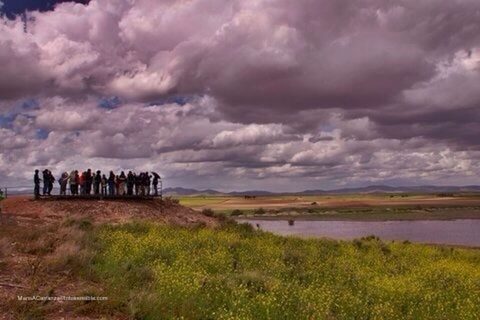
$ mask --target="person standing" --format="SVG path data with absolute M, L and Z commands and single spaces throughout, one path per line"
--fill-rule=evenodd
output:
M 120 193 L 119 194 L 120 190 L 120 182 L 119 177 L 117 174 L 115 177 L 115 195 L 119 195 Z
M 91 193 L 93 193 L 94 195 L 95 191 L 95 185 L 96 173 L 94 172 L 92 172 L 92 186 Z
M 85 195 L 86 193 L 86 173 L 84 170 L 79 177 L 80 193 L 81 195 Z
M 111 196 L 115 195 L 115 175 L 112 170 L 110 172 L 108 180 L 108 184 L 109 194 Z
M 88 169 L 86 173 L 85 180 L 85 193 L 88 195 L 92 194 L 91 193 L 92 185 L 93 181 L 93 177 L 92 174 L 91 169 Z
M 40 196 L 40 185 L 41 179 L 39 177 L 39 170 L 35 170 L 34 179 L 34 193 L 35 199 L 38 199 Z
M 158 175 L 154 173 L 153 182 L 154 196 L 158 196 L 158 187 L 159 177 Z
M 132 172 L 133 171 L 129 171 L 129 173 L 127 175 L 127 194 L 128 195 L 130 196 L 133 195 L 134 181 L 134 176 Z
M 139 176 L 135 173 L 133 173 L 134 179 L 134 183 L 135 195 L 138 196 L 139 192 L 140 182 L 140 180 Z
M 43 181 L 43 195 L 47 195 L 48 191 L 49 181 L 49 176 L 48 169 L 46 169 L 42 171 Z
M 150 194 L 151 186 L 151 177 L 149 173 L 150 172 L 145 172 L 145 181 L 146 193 L 149 197 Z
M 48 195 L 50 196 L 53 189 L 54 184 L 55 180 L 55 179 L 51 171 L 49 169 L 48 171 L 48 177 L 49 175 L 48 182 Z
M 102 171 L 98 170 L 95 175 L 94 182 L 94 191 L 95 195 L 99 195 L 100 193 L 100 186 L 102 179 L 101 172 Z
M 126 177 L 125 173 L 122 171 L 119 177 L 118 176 L 119 188 L 118 194 L 121 195 L 125 195 L 125 191 Z
M 78 170 L 75 170 L 75 195 L 78 195 L 79 193 L 80 177 Z
M 106 196 L 107 194 L 107 179 L 105 175 L 106 174 L 103 174 L 101 180 L 101 194 L 102 196 Z
M 61 176 L 59 180 L 58 180 L 60 187 L 60 195 L 66 195 L 66 191 L 68 182 L 68 178 L 69 176 L 67 172 L 63 172 Z
M 75 170 L 72 170 L 69 175 L 68 178 L 68 179 L 70 186 L 70 193 L 71 195 L 75 195 Z
M 146 195 L 145 194 L 145 175 L 142 171 L 139 175 L 140 194 L 142 196 Z

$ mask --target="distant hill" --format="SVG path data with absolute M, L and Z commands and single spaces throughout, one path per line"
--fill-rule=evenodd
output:
M 404 187 L 406 186 L 395 187 L 383 185 L 375 185 L 371 186 L 354 188 L 346 188 L 331 190 L 315 189 L 296 192 L 273 192 L 261 190 L 253 190 L 226 192 L 210 189 L 201 190 L 190 188 L 184 188 L 180 187 L 163 189 L 164 195 L 171 196 L 222 196 L 242 196 L 246 195 L 251 196 L 289 195 L 327 195 L 350 194 L 388 193 L 430 193 L 434 194 L 445 193 L 480 193 L 480 186 L 475 185 L 465 186 L 414 186 Z M 33 189 L 25 187 L 19 188 L 8 188 L 8 194 L 13 195 L 26 195 L 33 194 Z M 54 194 L 58 194 L 58 189 L 55 185 Z
M 331 190 L 307 190 L 297 193 L 303 195 L 331 194 L 342 194 L 361 193 L 365 194 L 372 193 L 458 193 L 462 192 L 466 193 L 471 192 L 480 192 L 480 186 L 420 186 L 396 187 L 381 185 L 374 185 L 376 186 L 371 186 L 355 188 L 347 188 Z
M 281 192 L 277 193 L 273 192 L 258 190 L 235 191 L 231 192 L 223 192 L 211 189 L 203 190 L 180 188 L 168 188 L 164 189 L 164 195 L 170 195 L 194 196 L 196 195 L 224 195 L 241 196 L 245 195 L 254 196 L 285 195 L 316 195 L 355 194 L 384 193 L 461 193 L 480 192 L 480 186 L 473 185 L 469 186 L 434 186 L 424 185 L 426 186 L 395 187 L 383 185 L 375 185 L 371 186 L 354 188 L 347 188 L 331 190 L 316 189 L 310 190 L 306 190 L 299 192 Z
M 191 189 L 187 188 L 177 187 L 175 188 L 167 188 L 163 189 L 163 194 L 166 195 L 185 195 L 183 196 L 192 195 L 224 195 L 226 194 L 215 190 L 208 189 L 204 190 Z

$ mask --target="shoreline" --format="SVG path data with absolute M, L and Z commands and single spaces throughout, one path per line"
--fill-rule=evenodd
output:
M 471 249 L 480 250 L 480 243 L 477 241 L 470 243 L 462 241 L 459 244 L 456 240 L 451 241 L 452 239 L 439 240 L 425 239 L 413 239 L 406 235 L 404 239 L 401 235 L 397 238 L 392 238 L 378 230 L 373 230 L 369 233 L 359 234 L 354 235 L 352 234 L 347 235 L 333 234 L 327 231 L 321 231 L 317 234 L 311 233 L 311 229 L 305 226 L 305 224 L 295 231 L 290 232 L 285 229 L 287 227 L 280 227 L 276 224 L 271 226 L 263 225 L 263 223 L 274 222 L 280 222 L 286 225 L 287 221 L 291 227 L 294 227 L 294 223 L 290 224 L 293 219 L 285 219 L 285 217 L 260 217 L 256 218 L 238 218 L 234 220 L 238 223 L 251 225 L 265 232 L 269 232 L 282 237 L 292 237 L 300 239 L 321 239 L 348 242 L 354 242 L 372 236 L 376 237 L 385 243 L 405 243 L 432 246 L 443 248 Z M 470 224 L 480 219 L 475 219 L 427 220 L 418 219 L 414 220 L 338 220 L 298 219 L 294 220 L 300 222 L 313 221 L 311 222 L 356 223 L 371 223 L 394 222 L 432 222 L 436 221 L 440 222 L 457 221 L 464 223 Z M 307 228 L 301 232 L 302 228 Z M 319 226 L 320 230 L 323 227 Z
M 303 214 L 293 215 L 289 214 L 267 215 L 248 215 L 231 217 L 236 220 L 287 220 L 310 221 L 347 221 L 370 222 L 395 221 L 438 221 L 461 220 L 480 220 L 480 211 L 471 211 L 469 212 L 453 212 L 431 213 L 423 212 L 401 213 L 357 213 L 345 214 L 341 213 L 333 214 Z

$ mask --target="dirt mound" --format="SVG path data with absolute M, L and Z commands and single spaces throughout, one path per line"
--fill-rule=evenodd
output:
M 39 200 L 34 200 L 29 197 L 14 196 L 2 201 L 3 212 L 12 218 L 16 223 L 23 224 L 32 224 L 58 221 L 67 218 L 82 218 L 87 217 L 98 223 L 107 222 L 119 223 L 133 220 L 134 219 L 148 219 L 176 225 L 187 226 L 201 225 L 212 226 L 216 226 L 217 222 L 214 218 L 208 217 L 189 208 L 184 207 L 168 199 L 162 201 L 158 199 L 152 200 L 84 200 L 80 199 L 52 200 L 45 199 Z

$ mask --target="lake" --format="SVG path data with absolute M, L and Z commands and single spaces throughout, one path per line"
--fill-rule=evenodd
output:
M 251 224 L 255 227 L 258 225 L 262 230 L 282 235 L 288 235 L 306 237 L 322 237 L 348 240 L 373 235 L 385 240 L 407 240 L 412 242 L 472 246 L 476 246 L 480 247 L 480 220 L 469 219 L 455 220 L 443 220 L 387 221 L 336 221 L 304 220 L 296 220 L 294 225 L 289 225 L 288 220 L 267 220 L 245 219 L 238 219 L 237 222 L 247 222 Z

